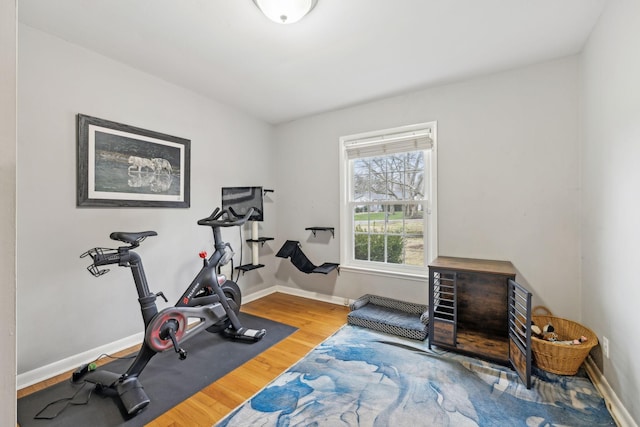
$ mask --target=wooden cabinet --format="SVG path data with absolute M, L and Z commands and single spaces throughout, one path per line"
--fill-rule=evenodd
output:
M 515 282 L 516 271 L 511 262 L 448 257 L 439 257 L 429 265 L 429 349 L 433 345 L 465 353 L 503 364 L 520 365 L 526 378 L 531 366 L 530 345 L 530 330 L 531 294 Z M 529 379 L 523 378 L 529 387 Z

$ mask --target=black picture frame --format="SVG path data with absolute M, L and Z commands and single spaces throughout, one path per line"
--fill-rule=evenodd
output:
M 190 208 L 190 140 L 135 127 L 78 113 L 77 118 L 77 207 L 153 207 Z

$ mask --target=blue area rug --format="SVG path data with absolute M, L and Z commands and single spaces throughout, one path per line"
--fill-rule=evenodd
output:
M 532 388 L 528 391 L 511 369 L 454 353 L 427 349 L 427 342 L 418 342 L 350 325 L 346 325 L 287 371 L 216 425 L 225 426 L 467 426 L 616 426 L 602 398 L 581 368 L 577 376 L 560 376 L 536 370 Z

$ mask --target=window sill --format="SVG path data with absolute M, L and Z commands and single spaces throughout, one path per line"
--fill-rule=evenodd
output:
M 346 272 L 358 274 L 365 274 L 377 276 L 400 279 L 418 281 L 424 283 L 428 278 L 428 269 L 425 268 L 424 271 L 404 272 L 389 270 L 377 269 L 369 267 L 340 264 L 340 273 Z

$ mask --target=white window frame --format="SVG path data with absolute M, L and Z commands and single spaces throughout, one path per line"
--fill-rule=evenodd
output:
M 340 265 L 342 270 L 368 273 L 387 276 L 423 279 L 428 277 L 428 264 L 437 257 L 437 138 L 437 121 L 429 122 L 340 137 L 340 241 Z M 425 247 L 425 258 L 423 266 L 385 263 L 354 259 L 354 232 L 353 209 L 357 202 L 353 200 L 353 193 L 351 161 L 355 151 L 357 157 L 367 157 L 377 153 L 411 151 L 411 144 L 423 143 L 427 137 L 431 147 L 425 157 L 425 172 L 429 179 L 425 186 L 425 213 L 424 217 Z

